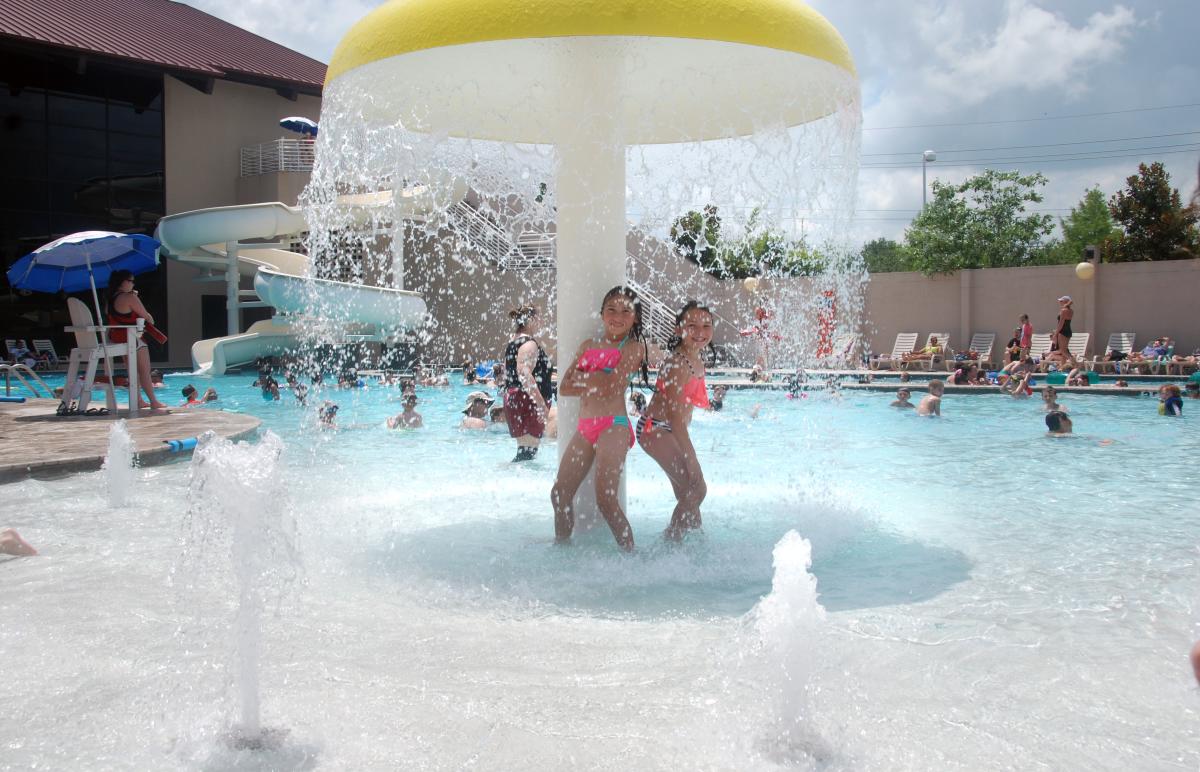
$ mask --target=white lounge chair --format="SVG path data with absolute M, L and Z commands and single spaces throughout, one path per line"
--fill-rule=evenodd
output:
M 955 360 L 956 367 L 973 363 L 982 369 L 990 369 L 993 363 L 992 356 L 995 339 L 995 333 L 975 333 L 972 337 L 967 350 L 977 352 L 978 359 Z
M 872 360 L 870 364 L 871 369 L 897 369 L 897 365 L 902 362 L 903 355 L 914 352 L 919 333 L 899 333 L 896 338 L 894 346 L 889 359 Z
M 5 349 L 5 355 L 6 361 L 14 361 L 14 357 L 13 352 L 16 347 L 16 339 L 4 339 Z
M 1053 335 L 1048 333 L 1044 334 L 1032 334 L 1029 355 L 1036 360 L 1044 358 L 1049 352 L 1053 343 Z
M 32 343 L 36 352 L 40 355 L 45 354 L 48 361 L 51 366 L 57 368 L 60 363 L 60 359 L 51 340 L 45 339 L 34 339 Z
M 836 336 L 830 345 L 830 353 L 823 357 L 818 358 L 817 362 L 820 367 L 827 368 L 846 368 L 852 365 L 854 361 L 853 356 L 858 343 L 858 335 L 851 333 L 847 333 Z
M 1087 361 L 1086 357 L 1090 344 L 1090 333 L 1076 333 L 1071 338 L 1068 344 L 1068 351 L 1078 364 L 1086 369 Z
M 949 345 L 950 337 L 948 333 L 936 332 L 928 334 L 926 348 L 932 346 L 935 338 L 941 353 L 934 354 L 928 359 L 912 360 L 906 364 L 906 368 L 914 364 L 927 371 L 932 371 L 937 364 L 941 369 L 948 369 L 947 360 L 951 355 Z
M 1119 370 L 1117 366 L 1122 363 L 1104 359 L 1110 352 L 1123 353 L 1127 357 L 1133 350 L 1136 339 L 1136 333 L 1130 332 L 1117 332 L 1110 335 L 1103 354 L 1098 353 L 1092 360 L 1090 369 L 1099 372 L 1103 369 Z
M 111 326 L 94 326 L 91 312 L 85 304 L 76 298 L 67 298 L 72 325 L 64 329 L 75 334 L 76 346 L 70 353 L 68 368 L 61 407 L 73 414 L 86 412 L 91 397 L 98 365 L 105 360 L 111 361 L 117 357 L 129 357 L 129 346 L 125 343 L 101 343 L 97 332 L 123 328 Z M 129 367 L 130 385 L 130 417 L 136 416 L 136 357 L 130 357 Z M 111 376 L 109 382 L 101 385 L 106 393 L 106 404 L 110 413 L 116 414 L 117 406 Z M 77 387 L 79 391 L 77 406 L 71 411 L 72 396 Z M 76 384 L 81 366 L 84 370 L 83 384 Z M 129 335 L 132 340 L 134 327 L 128 325 Z

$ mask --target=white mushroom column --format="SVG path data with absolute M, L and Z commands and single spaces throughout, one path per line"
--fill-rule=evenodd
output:
M 598 330 L 597 311 L 603 292 L 624 282 L 626 246 L 625 195 L 625 148 L 620 136 L 618 85 L 613 75 L 618 63 L 610 54 L 611 43 L 601 39 L 572 40 L 570 55 L 561 57 L 561 120 L 557 131 L 556 216 L 557 367 L 560 375 L 565 371 L 579 345 Z M 563 397 L 558 400 L 559 457 L 576 432 L 579 409 L 578 397 Z M 598 522 L 593 479 L 590 473 L 576 498 L 577 521 L 583 528 Z M 619 497 L 625 507 L 624 476 Z

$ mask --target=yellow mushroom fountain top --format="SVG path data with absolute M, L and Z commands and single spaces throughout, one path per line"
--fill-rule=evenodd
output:
M 616 95 L 618 139 L 625 144 L 694 141 L 754 132 L 756 117 L 765 116 L 790 126 L 824 117 L 857 96 L 857 81 L 850 53 L 836 30 L 814 10 L 794 0 L 391 0 L 361 19 L 341 40 L 328 69 L 327 89 L 334 93 L 349 90 L 370 93 L 373 118 L 402 114 L 407 129 L 514 142 L 557 143 L 563 90 L 584 87 L 576 78 L 560 76 L 582 66 L 605 79 Z

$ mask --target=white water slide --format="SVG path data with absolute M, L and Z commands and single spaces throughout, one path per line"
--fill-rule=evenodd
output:
M 299 209 L 277 202 L 203 209 L 161 218 L 155 234 L 168 258 L 207 268 L 228 268 L 228 245 L 236 245 L 236 269 L 239 275 L 253 276 L 256 295 L 282 316 L 252 324 L 244 333 L 197 341 L 192 346 L 192 360 L 197 372 L 219 375 L 232 368 L 251 363 L 258 357 L 281 354 L 297 344 L 297 334 L 288 317 L 303 315 L 313 318 L 313 309 L 336 309 L 337 327 L 377 341 L 421 323 L 427 310 L 421 294 L 409 291 L 308 278 L 309 262 L 305 254 L 238 243 L 246 239 L 274 240 L 302 233 L 308 227 Z M 227 302 L 239 303 L 237 294 L 227 294 Z

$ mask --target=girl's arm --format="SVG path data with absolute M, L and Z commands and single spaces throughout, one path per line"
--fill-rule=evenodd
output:
M 582 373 L 578 371 L 577 366 L 580 358 L 592 342 L 586 339 L 578 348 L 572 362 L 564 373 L 559 377 L 558 392 L 559 396 L 582 397 L 588 390 L 590 373 Z

